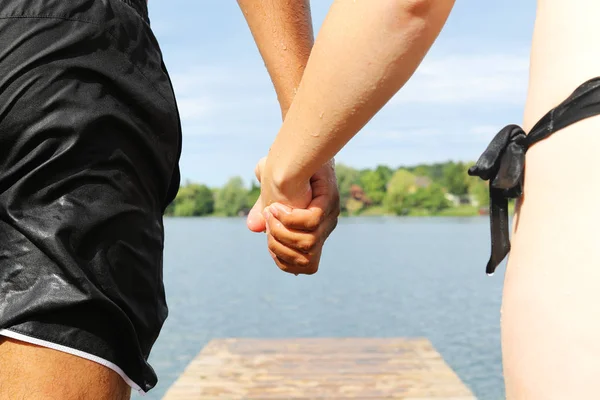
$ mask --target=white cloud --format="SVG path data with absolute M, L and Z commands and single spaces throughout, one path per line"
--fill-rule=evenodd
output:
M 206 97 L 180 97 L 177 102 L 178 104 L 180 115 L 182 120 L 188 121 L 198 119 L 204 117 L 208 115 L 217 108 L 217 105 L 210 99 Z
M 241 71 L 232 70 L 231 68 L 222 68 L 215 66 L 207 66 L 203 65 L 181 71 L 171 74 L 172 82 L 175 90 L 178 95 L 187 95 L 197 93 L 197 91 L 206 88 L 222 88 L 226 86 L 236 86 L 246 81 L 240 74 Z
M 503 54 L 491 54 L 489 55 L 457 55 L 434 58 L 426 58 L 413 77 L 393 99 L 391 104 L 406 103 L 443 103 L 447 104 L 478 103 L 520 105 L 524 104 L 527 89 L 529 61 L 527 55 Z
M 465 141 L 485 142 L 489 140 L 501 127 L 489 126 L 476 110 L 485 105 L 514 106 L 523 104 L 526 96 L 528 73 L 528 56 L 495 54 L 489 55 L 463 55 L 427 58 L 409 82 L 373 122 L 368 124 L 365 132 L 358 135 L 360 143 L 404 143 L 415 144 L 438 140 L 457 143 Z M 251 130 L 258 135 L 272 138 L 280 122 L 274 91 L 266 71 L 259 67 L 247 68 L 242 64 L 233 66 L 211 65 L 202 65 L 181 69 L 171 75 L 178 100 L 185 135 L 211 136 L 215 135 L 231 137 L 244 134 Z M 460 107 L 465 118 L 441 113 L 436 121 L 420 110 L 427 110 L 427 104 L 438 106 Z M 400 105 L 404 110 L 407 104 L 414 104 L 417 112 L 405 113 L 400 117 L 408 127 L 390 128 L 390 124 L 397 125 L 399 118 L 397 111 Z M 469 115 L 469 109 L 475 110 Z
M 405 128 L 407 129 L 383 130 L 367 130 L 364 132 L 358 134 L 357 139 L 366 142 L 381 142 L 379 141 L 407 143 L 408 142 L 414 143 L 415 142 L 421 142 L 425 140 L 430 140 L 430 138 L 439 136 L 444 134 L 439 128 Z
M 206 65 L 202 65 L 187 69 L 172 74 L 172 80 L 177 99 L 182 122 L 184 135 L 211 135 L 218 132 L 222 135 L 230 135 L 234 132 L 245 132 L 251 127 L 265 126 L 264 121 L 275 116 L 275 122 L 279 117 L 275 94 L 266 72 L 241 67 L 225 67 Z
M 460 127 L 459 126 L 445 127 L 434 126 L 424 121 L 423 127 L 416 128 L 411 127 L 388 130 L 368 129 L 358 135 L 353 141 L 362 146 L 407 145 L 411 145 L 430 146 L 440 144 L 479 144 L 488 143 L 500 129 L 502 127 L 491 125 L 480 125 Z
M 469 131 L 473 136 L 478 137 L 484 136 L 484 137 L 488 138 L 493 136 L 499 132 L 503 127 L 502 126 L 488 125 L 479 125 L 472 127 Z

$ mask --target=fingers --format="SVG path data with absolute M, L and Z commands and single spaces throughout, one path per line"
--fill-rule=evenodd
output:
M 289 273 L 310 275 L 316 273 L 318 269 L 321 255 L 321 243 L 319 239 L 319 233 L 292 232 L 285 227 L 267 211 L 265 211 L 265 217 L 267 229 L 267 238 L 269 251 L 277 266 L 282 270 Z
M 263 211 L 263 219 L 267 233 L 269 252 L 278 267 L 283 271 L 295 274 L 313 274 L 317 272 L 324 243 L 336 226 L 340 211 L 339 194 L 332 162 L 324 165 L 312 178 L 310 182 L 313 198 L 307 209 L 293 209 L 280 203 L 275 203 Z M 257 165 L 255 173 L 260 183 L 266 159 L 262 158 Z M 258 226 L 257 219 L 249 217 L 248 226 Z M 250 214 L 256 215 L 258 211 L 255 206 Z
M 279 203 L 274 203 L 269 208 L 270 213 L 289 229 L 293 229 L 307 231 L 313 231 L 317 229 L 324 220 L 326 215 L 324 207 L 312 207 L 308 209 L 292 209 Z
M 279 242 L 271 235 L 267 235 L 268 239 L 268 248 L 271 255 L 276 264 L 282 271 L 297 275 L 301 274 L 310 275 L 317 273 L 320 259 L 320 253 L 312 255 L 309 255 L 293 250 Z
M 321 239 L 323 231 L 326 229 L 325 224 L 321 225 L 315 230 L 311 232 L 302 231 L 288 228 L 272 215 L 267 214 L 266 217 L 269 235 L 271 236 L 280 243 L 294 250 L 308 255 L 316 253 L 322 241 Z
M 338 213 L 332 213 L 325 217 L 322 209 L 316 208 L 309 210 L 293 210 L 278 204 L 281 210 L 278 215 L 282 215 L 290 221 L 295 222 L 303 228 L 310 227 L 312 230 L 290 228 L 268 211 L 273 207 L 266 208 L 264 215 L 266 226 L 269 252 L 278 267 L 283 271 L 295 274 L 304 274 L 311 275 L 318 271 L 323 246 L 325 241 L 337 225 Z

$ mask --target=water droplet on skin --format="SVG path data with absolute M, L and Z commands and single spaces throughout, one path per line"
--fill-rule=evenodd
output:
M 309 134 L 313 137 L 318 137 L 321 135 L 317 132 Z
M 321 112 L 320 116 L 319 116 L 321 120 L 323 118 L 324 114 L 324 112 Z

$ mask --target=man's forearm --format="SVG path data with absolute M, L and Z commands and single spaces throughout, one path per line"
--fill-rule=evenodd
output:
M 301 80 L 314 42 L 309 2 L 308 0 L 238 0 L 239 5 L 245 17 L 275 88 L 283 116 L 286 114 Z
M 267 173 L 271 174 L 276 184 L 289 187 L 283 190 L 292 193 L 294 182 L 306 182 L 320 166 L 336 154 L 375 114 L 404 84 L 414 72 L 436 38 L 445 22 L 453 5 L 454 0 L 336 0 L 333 5 L 319 33 L 298 91 L 284 123 L 271 149 L 266 165 Z

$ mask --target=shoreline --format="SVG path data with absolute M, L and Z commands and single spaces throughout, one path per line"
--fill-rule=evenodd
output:
M 380 217 L 398 217 L 402 218 L 435 217 L 445 218 L 450 217 L 484 217 L 489 218 L 489 212 L 482 212 L 482 208 L 470 206 L 463 206 L 461 207 L 453 207 L 445 209 L 437 213 L 430 213 L 425 210 L 419 209 L 414 209 L 408 210 L 406 214 L 399 215 L 389 212 L 384 212 L 381 208 L 377 207 L 368 208 L 358 213 L 344 213 L 340 214 L 340 218 L 354 218 L 359 217 L 363 218 Z M 186 216 L 164 215 L 163 218 L 176 218 L 180 219 L 191 218 L 220 218 L 225 219 L 246 218 L 247 214 L 228 216 L 224 214 L 214 213 L 200 216 Z M 514 202 L 511 202 L 509 206 L 509 214 L 514 214 L 515 209 Z

